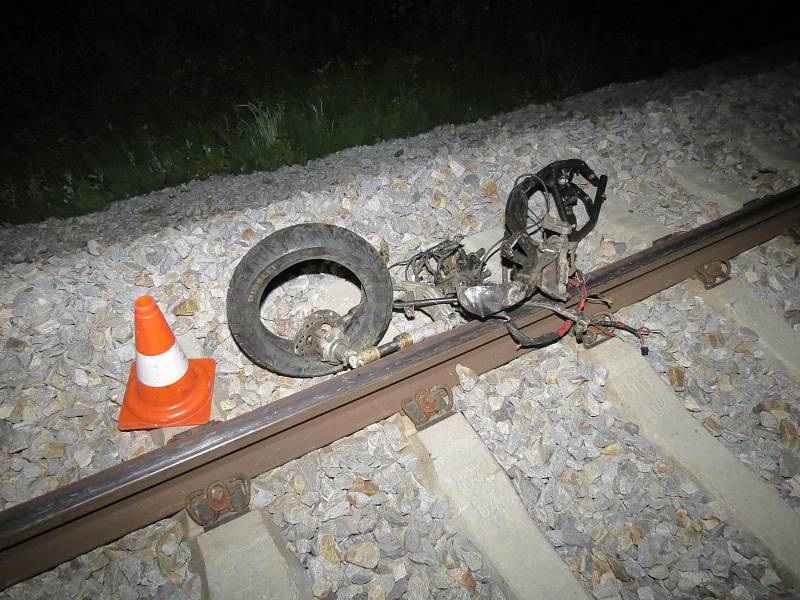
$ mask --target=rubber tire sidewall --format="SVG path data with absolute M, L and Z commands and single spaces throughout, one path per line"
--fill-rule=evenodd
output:
M 239 262 L 230 281 L 227 297 L 227 314 L 229 327 L 234 338 L 241 349 L 253 362 L 273 372 L 294 377 L 313 377 L 337 372 L 344 367 L 295 354 L 293 341 L 278 336 L 268 330 L 261 320 L 260 314 L 263 294 L 271 282 L 279 275 L 296 264 L 311 260 L 327 260 L 347 268 L 359 281 L 362 292 L 361 302 L 357 311 L 343 330 L 355 349 L 361 349 L 377 344 L 387 330 L 392 314 L 393 286 L 387 267 L 375 249 L 365 240 L 349 230 L 331 225 L 312 223 L 295 225 L 275 232 L 255 245 Z

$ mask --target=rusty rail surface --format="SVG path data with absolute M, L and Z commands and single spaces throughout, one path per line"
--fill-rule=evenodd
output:
M 490 320 L 469 323 L 359 369 L 345 373 L 233 419 L 197 427 L 186 437 L 178 436 L 163 447 L 0 512 L 0 590 L 181 510 L 188 494 L 239 472 L 254 477 L 400 411 L 401 401 L 435 385 L 456 385 L 455 365 L 462 364 L 482 373 L 500 366 L 527 352 L 517 348 L 501 322 Z M 635 303 L 692 276 L 697 268 L 715 260 L 728 259 L 779 234 L 800 219 L 800 186 L 775 195 L 753 200 L 738 211 L 687 232 L 656 241 L 653 246 L 591 273 L 589 290 L 612 299 L 616 309 Z M 548 311 L 522 306 L 511 313 L 522 332 L 531 337 L 555 330 L 564 322 Z

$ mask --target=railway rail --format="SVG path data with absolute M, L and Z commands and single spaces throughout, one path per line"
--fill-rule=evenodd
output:
M 151 452 L 0 512 L 0 589 L 8 587 L 185 508 L 188 497 L 216 482 L 228 480 L 236 474 L 254 477 L 400 411 L 404 403 L 421 391 L 457 384 L 456 365 L 462 364 L 482 373 L 502 365 L 531 350 L 519 349 L 500 320 L 474 321 L 364 367 L 343 374 L 231 420 L 198 427 Z M 752 201 L 739 210 L 698 228 L 658 240 L 649 248 L 597 270 L 589 275 L 589 291 L 613 300 L 615 309 L 633 304 L 694 275 L 715 270 L 720 263 L 779 234 L 800 220 L 800 186 Z M 531 338 L 558 328 L 562 320 L 548 311 L 524 305 L 512 312 L 514 322 Z M 589 305 L 586 312 L 603 309 Z

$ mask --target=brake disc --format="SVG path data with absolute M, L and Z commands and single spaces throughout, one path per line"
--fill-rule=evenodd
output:
M 305 319 L 301 325 L 294 338 L 294 350 L 297 355 L 302 356 L 319 357 L 316 347 L 315 341 L 330 331 L 335 328 L 342 329 L 344 325 L 342 316 L 334 311 L 326 309 L 322 309 L 314 312 Z

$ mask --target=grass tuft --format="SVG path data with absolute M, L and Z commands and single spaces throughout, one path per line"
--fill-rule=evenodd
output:
M 268 151 L 278 140 L 281 134 L 281 129 L 283 125 L 284 109 L 280 106 L 272 110 L 266 103 L 259 101 L 240 105 L 239 108 L 246 108 L 249 112 L 249 118 L 242 119 L 239 123 L 239 132 L 241 137 L 249 143 L 253 150 L 259 152 Z

